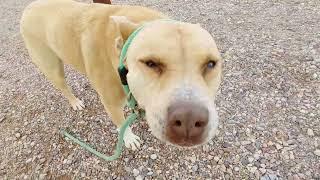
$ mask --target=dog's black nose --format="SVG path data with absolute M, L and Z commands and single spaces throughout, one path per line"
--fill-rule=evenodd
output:
M 209 114 L 208 109 L 201 106 L 197 104 L 190 102 L 176 102 L 168 108 L 168 116 L 167 120 L 166 135 L 170 142 L 182 146 L 191 146 L 196 145 L 201 143 L 207 133 L 206 129 L 208 122 Z

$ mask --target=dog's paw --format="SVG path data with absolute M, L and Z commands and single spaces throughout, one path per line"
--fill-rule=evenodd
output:
M 76 110 L 81 110 L 85 108 L 85 106 L 83 102 L 77 98 L 71 102 L 70 103 L 73 109 Z
M 128 127 L 125 132 L 124 135 L 124 141 L 125 145 L 127 148 L 131 148 L 132 150 L 136 150 L 140 148 L 140 145 L 142 142 L 139 137 L 135 135 L 132 131 L 130 127 Z

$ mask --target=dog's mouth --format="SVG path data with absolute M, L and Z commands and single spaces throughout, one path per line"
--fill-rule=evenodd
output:
M 172 133 L 172 131 L 168 131 L 165 133 L 166 141 L 175 146 L 182 147 L 190 148 L 191 147 L 196 147 L 205 143 L 207 138 L 206 138 L 208 134 L 207 132 L 204 132 L 202 136 L 189 136 L 183 137 L 179 136 L 178 137 L 176 133 Z
M 203 140 L 195 141 L 190 140 L 186 139 L 185 140 L 175 141 L 175 142 L 168 139 L 169 143 L 174 146 L 186 148 L 190 148 L 197 147 L 203 144 L 204 142 Z

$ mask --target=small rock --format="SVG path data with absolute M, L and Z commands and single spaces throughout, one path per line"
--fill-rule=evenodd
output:
M 129 158 L 125 158 L 124 160 L 127 164 L 128 163 L 130 159 Z
M 292 176 L 288 176 L 288 180 L 300 180 L 300 177 L 296 174 Z
M 157 155 L 155 154 L 153 154 L 149 157 L 153 160 L 157 159 Z
M 251 141 L 242 141 L 241 143 L 242 145 L 246 145 L 251 144 Z
M 223 148 L 228 148 L 233 146 L 229 143 L 227 141 L 226 143 L 225 141 L 222 145 Z
M 320 149 L 318 149 L 314 151 L 314 153 L 316 156 L 320 156 Z
M 307 135 L 311 137 L 315 136 L 314 135 L 314 134 L 313 130 L 309 128 L 307 131 Z
M 300 173 L 298 173 L 298 176 L 302 179 L 306 179 L 306 176 L 304 174 Z
M 254 158 L 252 157 L 248 157 L 248 160 L 251 164 L 254 160 Z
M 270 141 L 266 144 L 269 146 L 273 146 L 275 144 L 271 141 Z
M 248 144 L 250 145 L 246 145 L 245 147 L 249 152 L 254 153 L 256 151 L 256 147 L 252 144 Z
M 46 160 L 47 159 L 43 158 L 39 160 L 40 164 L 43 164 Z
M 250 163 L 248 160 L 248 158 L 245 158 L 245 157 L 241 159 L 242 166 L 243 165 L 245 166 Z
M 0 123 L 5 120 L 5 116 L 1 117 L 0 118 Z
M 315 73 L 312 75 L 313 79 L 317 79 L 318 75 Z
M 80 175 L 83 179 L 85 177 L 85 173 L 83 172 L 81 172 Z
M 16 138 L 20 138 L 21 136 L 21 134 L 20 133 L 16 133 L 15 136 Z
M 153 174 L 153 172 L 151 171 L 147 173 L 148 176 L 152 176 Z
M 234 167 L 234 171 L 238 172 L 240 169 L 239 167 Z
M 36 146 L 35 145 L 35 142 L 31 142 L 30 145 L 32 147 Z
M 268 174 L 269 179 L 272 180 L 278 180 L 278 179 L 277 175 L 273 174 Z
M 214 159 L 214 161 L 218 162 L 220 159 L 218 156 L 215 156 Z
M 124 167 L 125 171 L 127 172 L 131 172 L 133 170 L 129 167 Z
M 115 129 L 111 129 L 111 133 L 114 134 L 118 134 L 118 131 Z
M 294 159 L 294 155 L 293 151 L 290 151 L 289 154 L 289 159 L 293 160 Z
M 254 154 L 254 157 L 257 161 L 260 157 L 260 154 L 256 154 L 258 153 Z
M 264 168 L 260 168 L 259 171 L 260 171 L 262 175 L 266 173 L 267 170 Z
M 226 172 L 227 168 L 226 169 L 225 165 L 221 165 L 220 168 L 220 169 L 222 172 Z
M 133 169 L 133 174 L 135 177 L 139 175 L 139 170 L 135 169 Z
M 293 139 L 291 139 L 286 142 L 288 145 L 292 145 L 295 144 L 295 140 Z
M 30 163 L 32 160 L 32 158 L 30 158 L 26 160 L 26 164 Z
M 144 178 L 140 175 L 135 178 L 137 180 L 143 180 Z
M 253 173 L 251 174 L 255 173 L 256 169 L 257 171 L 257 167 L 254 166 L 249 168 L 250 173 Z
M 192 171 L 195 172 L 198 170 L 198 165 L 194 165 L 193 167 L 192 165 Z
M 39 177 L 40 180 L 46 179 L 45 178 L 47 174 L 40 174 Z
M 280 144 L 279 144 L 278 143 L 276 144 L 275 145 L 278 151 L 279 150 L 283 148 Z

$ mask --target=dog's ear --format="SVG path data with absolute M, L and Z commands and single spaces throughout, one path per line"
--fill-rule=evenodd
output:
M 139 25 L 133 22 L 126 17 L 124 16 L 110 16 L 111 21 L 113 21 L 116 25 L 120 32 L 123 39 L 126 40 L 131 33 L 137 28 L 138 28 Z

